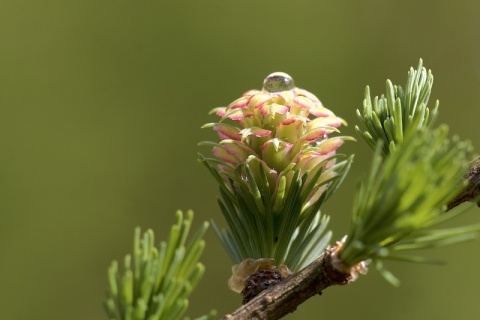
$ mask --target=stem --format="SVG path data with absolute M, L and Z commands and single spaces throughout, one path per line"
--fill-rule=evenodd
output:
M 478 198 L 480 194 L 480 157 L 478 157 L 473 161 L 466 178 L 468 183 L 464 190 L 451 201 L 449 202 L 447 207 L 447 211 L 450 210 L 464 202 L 474 200 L 478 201 L 477 204 L 480 208 L 480 201 Z
M 339 271 L 332 265 L 332 254 L 336 248 L 334 247 L 325 250 L 323 254 L 309 265 L 297 273 L 287 278 L 283 281 L 263 291 L 248 303 L 239 308 L 234 312 L 224 316 L 223 320 L 248 319 L 266 319 L 273 320 L 282 318 L 283 316 L 296 310 L 297 306 L 316 294 L 321 294 L 324 289 L 334 285 L 343 285 L 349 283 L 352 278 L 350 274 Z

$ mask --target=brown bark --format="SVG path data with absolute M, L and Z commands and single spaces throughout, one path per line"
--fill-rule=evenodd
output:
M 333 285 L 343 285 L 348 283 L 351 279 L 351 274 L 341 272 L 332 266 L 332 253 L 336 248 L 325 249 L 323 254 L 309 265 L 302 270 L 294 274 L 277 284 L 263 291 L 248 303 L 244 305 L 232 313 L 224 316 L 223 320 L 246 319 L 265 319 L 272 320 L 279 319 L 287 314 L 296 310 L 297 306 L 316 294 L 321 294 L 324 289 Z
M 479 198 L 480 192 L 480 157 L 479 157 L 473 161 L 468 173 L 466 177 L 467 183 L 467 187 L 458 195 L 453 200 L 449 202 L 447 210 L 450 210 L 464 202 L 475 200 L 477 201 L 477 204 L 480 208 L 480 202 Z

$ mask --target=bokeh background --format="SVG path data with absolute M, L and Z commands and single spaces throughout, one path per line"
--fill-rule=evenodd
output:
M 361 106 L 365 84 L 369 84 L 374 95 L 384 92 L 386 78 L 404 86 L 408 69 L 422 58 L 435 77 L 432 99 L 440 99 L 440 122 L 448 122 L 452 132 L 472 141 L 479 151 L 480 33 L 480 5 L 476 0 L 438 1 L 363 1 L 147 0 L 26 0 L 0 2 L 0 319 L 106 319 L 102 306 L 107 284 L 106 271 L 111 261 L 130 252 L 134 226 L 153 229 L 158 239 L 166 239 L 176 209 L 195 209 L 197 222 L 213 219 L 224 225 L 216 205 L 217 187 L 205 168 L 196 161 L 198 151 L 208 154 L 209 150 L 197 148 L 197 142 L 216 138 L 213 131 L 199 126 L 216 120 L 207 111 L 231 102 L 248 89 L 260 88 L 264 77 L 275 70 L 292 74 L 298 86 L 314 92 L 324 104 L 351 124 L 343 132 L 354 136 L 355 110 Z M 480 317 L 479 297 L 480 241 L 425 253 L 448 260 L 446 267 L 391 263 L 387 265 L 403 281 L 400 288 L 391 287 L 373 270 L 351 286 L 330 288 L 320 297 L 312 298 L 286 319 L 472 319 Z M 231 263 L 212 231 L 208 230 L 206 251 L 202 259 L 208 271 L 192 297 L 189 315 L 197 316 L 215 307 L 220 315 L 235 310 L 241 298 L 227 289 Z M 347 230 L 355 183 L 368 166 L 371 152 L 362 141 L 342 146 L 344 153 L 356 153 L 355 165 L 344 186 L 324 207 L 324 213 L 331 215 L 335 239 L 341 238 Z M 470 208 L 466 214 L 448 226 L 480 222 L 480 209 Z

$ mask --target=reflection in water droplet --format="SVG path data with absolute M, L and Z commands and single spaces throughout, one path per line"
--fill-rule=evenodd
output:
M 290 90 L 296 87 L 293 78 L 289 75 L 285 73 L 281 72 L 276 72 L 271 74 L 266 77 L 263 83 L 263 90 L 267 91 L 268 92 L 276 92 Z

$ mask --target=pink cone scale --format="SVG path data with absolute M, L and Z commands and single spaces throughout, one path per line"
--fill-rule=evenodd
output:
M 324 162 L 331 157 L 342 144 L 344 139 L 338 138 L 329 139 L 329 135 L 334 132 L 338 132 L 337 128 L 346 122 L 324 106 L 316 96 L 306 90 L 295 87 L 293 80 L 288 74 L 277 72 L 270 75 L 264 80 L 263 90 L 249 90 L 228 106 L 217 108 L 212 111 L 221 117 L 220 123 L 211 124 L 221 140 L 218 146 L 213 147 L 213 154 L 225 163 L 218 168 L 232 174 L 238 165 L 250 162 L 252 157 L 260 160 L 270 180 L 275 182 L 272 186 L 272 194 L 276 190 L 278 179 L 283 175 L 288 176 L 289 172 L 299 170 L 303 172 L 310 171 L 313 175 L 318 170 L 327 170 L 335 161 Z M 225 123 L 229 120 L 234 121 L 233 125 Z

